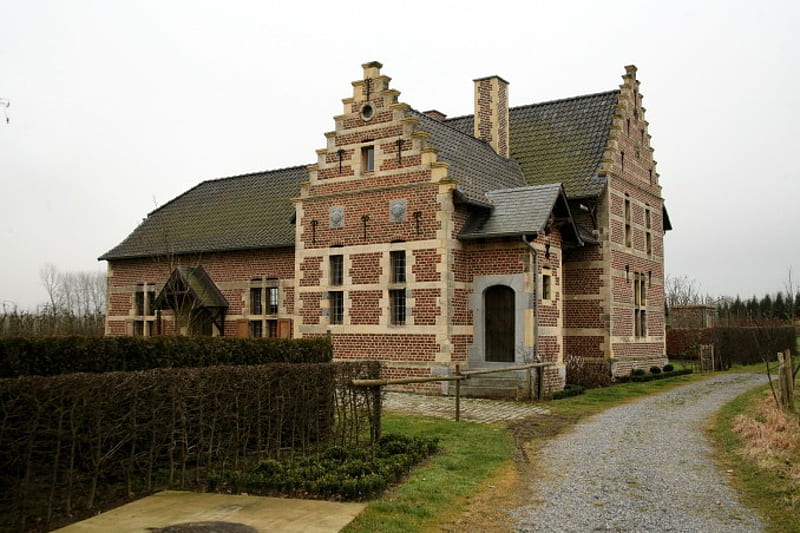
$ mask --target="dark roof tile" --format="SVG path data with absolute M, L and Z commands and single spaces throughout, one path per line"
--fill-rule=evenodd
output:
M 203 182 L 154 211 L 120 244 L 99 258 L 105 260 L 264 248 L 289 247 L 294 245 L 295 229 L 291 219 L 295 211 L 291 199 L 299 194 L 299 184 L 309 178 L 306 166 L 300 166 Z
M 511 156 L 520 166 L 529 185 L 561 183 L 569 197 L 597 196 L 604 189 L 605 179 L 598 177 L 597 173 L 608 138 L 619 91 L 606 92 L 511 108 L 510 113 L 510 140 Z M 473 115 L 445 119 L 444 123 L 465 133 L 473 134 Z

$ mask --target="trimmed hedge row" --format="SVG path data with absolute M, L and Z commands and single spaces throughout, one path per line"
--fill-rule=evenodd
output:
M 14 377 L 26 375 L 38 375 L 43 376 L 82 372 L 138 371 L 159 368 L 200 367 L 220 365 L 249 365 L 275 363 L 313 363 L 330 362 L 332 358 L 332 345 L 327 337 L 308 339 L 244 339 L 213 337 L 160 336 L 156 337 L 105 337 L 70 336 L 66 337 L 16 338 L 0 339 L 0 377 Z
M 728 369 L 734 364 L 757 364 L 763 361 L 762 356 L 774 362 L 777 352 L 782 352 L 787 349 L 795 351 L 796 347 L 796 332 L 793 326 L 765 326 L 763 327 L 718 327 L 714 329 L 714 344 L 718 369 Z
M 772 326 L 766 325 L 749 327 L 721 327 L 702 329 L 668 329 L 666 339 L 668 356 L 672 358 L 697 358 L 699 354 L 699 346 L 703 344 L 713 344 L 715 348 L 717 369 L 727 369 L 736 364 L 746 365 L 760 363 L 763 355 L 773 361 L 776 353 L 788 349 L 795 350 L 796 330 L 791 326 Z
M 321 364 L 282 364 L 173 369 L 0 379 L 0 517 L 0 531 L 29 530 L 37 523 L 51 529 L 64 516 L 85 516 L 111 503 L 164 488 L 205 487 L 210 472 L 251 470 L 259 460 L 316 453 L 323 446 L 357 447 L 377 434 L 375 411 L 380 412 L 380 394 L 378 388 L 355 388 L 348 384 L 356 377 L 376 378 L 381 372 L 377 361 Z
M 661 368 L 658 373 L 652 373 L 634 374 L 633 372 L 628 376 L 619 376 L 615 379 L 620 383 L 631 382 L 647 382 L 655 380 L 664 379 L 677 376 L 690 374 L 694 371 L 690 368 L 677 370 L 667 371 L 661 372 Z

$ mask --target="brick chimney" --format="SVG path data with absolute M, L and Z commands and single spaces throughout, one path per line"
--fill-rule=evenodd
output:
M 475 94 L 474 136 L 489 143 L 500 156 L 508 158 L 510 154 L 509 143 L 508 82 L 496 75 L 474 80 Z

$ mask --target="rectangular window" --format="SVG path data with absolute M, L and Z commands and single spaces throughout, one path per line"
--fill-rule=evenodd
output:
M 645 223 L 646 233 L 645 237 L 646 241 L 646 252 L 649 257 L 651 257 L 653 252 L 652 251 L 652 216 L 649 207 L 645 210 Z
M 394 290 L 390 290 L 389 293 L 390 299 L 391 323 L 397 325 L 404 325 L 406 322 L 406 293 L 405 289 L 398 289 Z
M 278 314 L 278 287 L 267 287 L 267 314 Z
M 263 289 L 259 287 L 257 288 L 254 287 L 250 289 L 250 314 L 258 315 L 263 314 Z
M 147 306 L 148 312 L 147 314 L 151 316 L 155 316 L 156 312 L 155 305 L 156 294 L 154 289 L 150 288 L 147 292 Z
M 250 337 L 255 338 L 263 338 L 263 322 L 260 320 L 254 320 L 249 322 L 249 329 Z
M 331 255 L 329 259 L 330 263 L 330 285 L 339 286 L 343 285 L 343 255 Z
M 406 283 L 406 252 L 402 250 L 400 251 L 394 251 L 390 252 L 391 283 Z
M 329 314 L 330 324 L 343 324 L 344 304 L 344 293 L 341 291 L 329 291 Z
M 630 248 L 632 244 L 631 239 L 631 203 L 630 198 L 626 197 L 624 201 L 624 208 L 625 230 L 625 246 Z
M 144 285 L 138 285 L 135 294 L 135 316 L 145 316 L 145 294 Z
M 137 285 L 134 295 L 134 315 L 140 319 L 133 322 L 133 334 L 136 336 L 154 336 L 154 322 L 156 313 L 155 304 L 156 295 L 155 290 L 152 284 L 141 283 Z
M 542 289 L 541 300 L 551 300 L 552 296 L 551 291 L 551 275 L 548 273 L 543 273 L 541 278 L 542 280 Z
M 267 320 L 267 336 L 270 338 L 278 338 L 278 320 Z
M 374 155 L 375 151 L 374 146 L 366 146 L 362 148 L 362 172 L 374 172 Z
M 634 335 L 637 337 L 647 337 L 646 311 L 647 305 L 647 276 L 643 273 L 636 273 L 634 277 Z

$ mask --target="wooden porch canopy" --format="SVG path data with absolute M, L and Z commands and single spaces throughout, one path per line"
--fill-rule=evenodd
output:
M 225 314 L 229 304 L 224 296 L 202 267 L 194 267 L 178 266 L 171 274 L 164 287 L 155 300 L 154 307 L 159 310 L 170 309 L 176 312 L 187 312 L 204 314 L 217 328 L 219 332 L 224 332 L 224 324 Z

